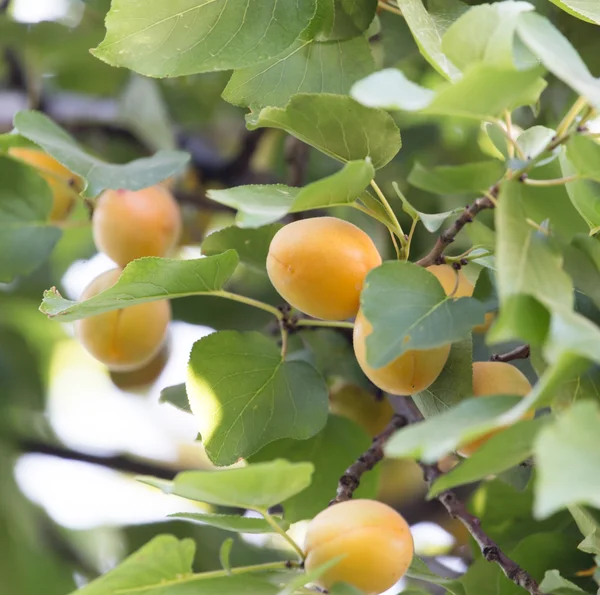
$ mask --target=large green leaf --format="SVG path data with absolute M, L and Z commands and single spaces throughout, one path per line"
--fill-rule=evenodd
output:
M 386 365 L 407 351 L 414 349 L 420 350 L 433 348 L 466 338 L 474 326 L 484 323 L 484 308 L 479 302 L 470 298 L 448 299 L 436 276 L 423 268 L 409 262 L 387 262 L 369 273 L 361 297 L 362 311 L 374 329 L 367 339 L 367 358 L 370 365 L 376 368 Z
M 314 94 L 300 94 L 294 96 L 284 108 L 265 108 L 258 112 L 251 113 L 247 118 L 247 124 L 250 129 L 266 127 L 282 129 L 339 161 L 344 162 L 369 158 L 376 169 L 383 167 L 394 157 L 401 147 L 400 133 L 391 116 L 383 111 L 366 107 L 344 95 Z
M 217 294 L 234 272 L 239 261 L 236 251 L 230 250 L 222 254 L 194 260 L 178 260 L 149 257 L 133 261 L 126 266 L 116 284 L 110 288 L 82 302 L 76 302 L 63 298 L 55 288 L 45 291 L 40 311 L 50 317 L 56 317 L 65 322 L 96 315 L 105 312 L 152 301 L 202 294 Z
M 535 512 L 537 517 L 544 518 L 560 509 L 573 504 L 588 504 L 592 506 L 600 507 L 600 431 L 600 405 L 592 401 L 577 402 L 568 410 L 556 418 L 555 422 L 541 431 L 535 443 L 534 449 L 538 471 L 535 494 Z
M 241 227 L 249 228 L 267 224 L 279 220 L 288 213 L 345 205 L 353 202 L 364 191 L 374 176 L 374 168 L 368 159 L 347 162 L 341 170 L 327 177 L 310 184 L 301 189 L 282 185 L 250 185 L 218 190 L 209 190 L 207 196 L 217 202 L 238 209 L 236 223 Z
M 254 534 L 273 533 L 273 528 L 265 519 L 247 517 L 236 515 L 217 514 L 205 513 L 176 513 L 169 515 L 170 517 L 203 525 L 207 525 L 219 528 L 227 531 Z M 276 519 L 277 524 L 284 530 L 290 529 L 288 523 L 282 519 Z
M 538 344 L 545 338 L 549 321 L 549 312 L 559 309 L 570 309 L 573 304 L 573 292 L 571 278 L 562 270 L 562 256 L 554 250 L 548 237 L 527 223 L 521 183 L 515 181 L 503 183 L 496 211 L 497 251 L 497 280 L 501 307 L 499 319 L 487 335 L 488 340 L 495 342 L 519 338 Z
M 145 75 L 160 77 L 168 76 L 172 77 L 202 72 L 243 68 L 272 58 L 294 43 L 315 14 L 315 0 L 309 0 L 299 3 L 294 0 L 177 0 L 165 3 L 161 0 L 114 0 L 106 19 L 107 34 L 104 40 L 93 52 L 95 56 L 114 66 L 123 66 Z
M 242 333 L 225 330 L 208 336 L 195 343 L 190 357 L 186 387 L 191 409 L 195 416 L 209 458 L 217 465 L 234 464 L 239 458 L 250 456 L 269 443 L 282 438 L 305 440 L 317 434 L 326 424 L 328 405 L 328 393 L 324 380 L 312 366 L 302 361 L 283 361 L 278 348 L 273 341 L 258 333 Z
M 377 5 L 377 0 L 365 0 L 359 3 L 354 0 L 318 0 L 318 5 L 316 22 L 318 18 L 314 32 L 317 41 L 332 41 L 353 38 L 367 31 L 375 16 Z
M 201 244 L 202 253 L 207 256 L 213 256 L 231 250 L 235 250 L 241 262 L 261 271 L 265 271 L 266 261 L 270 244 L 274 236 L 283 226 L 277 224 L 273 224 L 254 229 L 245 229 L 237 227 L 228 227 L 210 234 Z
M 345 41 L 336 41 L 321 43 L 311 40 L 300 39 L 281 54 L 267 61 L 251 67 L 235 71 L 223 93 L 223 99 L 236 105 L 251 106 L 255 109 L 270 106 L 284 107 L 293 95 L 299 93 L 323 93 L 344 94 L 348 93 L 353 83 L 366 76 L 375 69 L 368 41 L 362 36 Z
M 594 0 L 549 0 L 568 13 L 582 20 L 600 25 L 600 5 Z
M 251 461 L 268 461 L 279 456 L 294 462 L 306 461 L 315 466 L 311 484 L 306 490 L 283 501 L 285 519 L 291 522 L 312 518 L 326 507 L 335 494 L 338 481 L 348 467 L 370 446 L 371 440 L 361 428 L 349 420 L 330 414 L 326 427 L 318 434 L 309 440 L 283 440 L 272 443 L 252 457 Z M 355 496 L 361 498 L 376 498 L 379 473 L 374 469 L 363 477 Z
M 10 282 L 18 276 L 29 274 L 45 261 L 62 235 L 61 229 L 48 223 L 48 218 L 52 209 L 52 193 L 46 182 L 38 175 L 34 169 L 16 160 L 0 155 L 0 178 L 2 182 L 0 189 L 0 282 Z
M 179 151 L 161 150 L 151 157 L 139 158 L 127 164 L 120 165 L 107 163 L 85 152 L 67 132 L 42 113 L 33 111 L 23 111 L 16 114 L 14 121 L 15 128 L 21 134 L 37 144 L 61 163 L 86 180 L 87 184 L 84 194 L 92 198 L 106 188 L 137 190 L 145 188 L 164 180 L 182 169 L 189 160 L 189 154 Z
M 469 398 L 464 400 L 456 406 L 443 413 L 434 416 L 400 430 L 390 439 L 385 448 L 386 455 L 394 458 L 411 457 L 429 463 L 437 462 L 441 458 L 455 450 L 461 445 L 469 442 L 478 437 L 499 426 L 497 419 L 522 398 L 505 395 L 499 395 L 480 398 Z
M 472 192 L 481 192 L 486 190 L 500 179 L 504 172 L 504 167 L 499 160 L 491 160 L 454 166 L 440 166 L 432 168 L 426 168 L 416 161 L 407 179 L 410 184 L 424 190 L 438 194 L 446 194 Z
M 457 466 L 439 478 L 433 485 L 429 493 L 430 497 L 436 496 L 445 490 L 456 486 L 475 482 L 492 475 L 497 475 L 517 465 L 532 455 L 534 441 L 538 433 L 548 421 L 547 416 L 533 420 L 522 421 L 493 436 L 485 443 L 469 458 L 464 460 Z
M 600 80 L 594 77 L 570 42 L 543 16 L 533 13 L 524 13 L 518 18 L 517 32 L 522 41 L 540 60 L 548 70 L 578 93 L 584 96 L 595 106 L 600 106 Z
M 186 471 L 178 474 L 172 482 L 149 477 L 142 477 L 143 482 L 155 486 L 167 493 L 176 495 L 191 500 L 222 506 L 265 511 L 309 487 L 314 469 L 310 462 L 292 463 L 279 458 L 268 462 L 251 464 L 240 468 L 210 471 Z
M 460 79 L 460 71 L 444 53 L 442 49 L 442 30 L 435 18 L 425 9 L 422 0 L 397 0 L 398 5 L 423 56 L 441 75 L 452 81 Z
M 495 117 L 507 109 L 511 110 L 521 106 L 535 103 L 546 85 L 540 77 L 541 69 L 537 68 L 519 71 L 482 64 L 476 64 L 468 69 L 460 80 L 453 84 L 442 86 L 437 93 L 409 81 L 401 71 L 392 68 L 383 70 L 369 76 L 353 85 L 351 95 L 363 105 L 394 110 L 415 111 L 435 115 L 450 115 L 483 120 Z

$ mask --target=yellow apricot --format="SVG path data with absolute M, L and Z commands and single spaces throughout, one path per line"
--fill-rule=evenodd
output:
M 457 271 L 450 265 L 430 265 L 427 270 L 434 274 L 442 286 L 447 296 L 451 294 L 454 298 L 467 297 L 471 297 L 474 290 L 474 286 L 461 270 Z M 485 333 L 490 327 L 495 317 L 494 312 L 486 312 L 485 319 L 483 324 L 474 326 L 472 330 L 476 333 Z
M 168 345 L 164 343 L 156 355 L 148 362 L 138 369 L 123 371 L 114 370 L 110 372 L 110 378 L 115 386 L 124 391 L 134 391 L 147 388 L 153 384 L 159 377 L 163 371 L 169 358 L 170 352 Z
M 345 384 L 330 391 L 329 408 L 332 413 L 347 418 L 361 426 L 370 436 L 374 437 L 383 431 L 392 418 L 394 411 L 388 399 L 384 398 L 378 399 L 372 394 L 360 387 L 352 384 Z
M 79 340 L 90 354 L 113 370 L 127 371 L 142 367 L 155 356 L 163 344 L 171 317 L 170 303 L 164 300 L 136 305 L 104 313 L 79 320 L 76 325 L 76 333 Z M 121 269 L 113 269 L 98 276 L 84 291 L 81 299 L 86 300 L 113 286 L 121 274 Z
M 355 321 L 353 340 L 355 355 L 360 366 L 367 377 L 377 386 L 386 392 L 397 395 L 410 395 L 422 391 L 434 382 L 441 372 L 448 358 L 450 350 L 450 344 L 435 348 L 424 350 L 410 350 L 381 368 L 373 368 L 367 363 L 366 354 L 366 340 L 372 331 L 372 326 L 360 310 Z
M 509 363 L 484 361 L 484 362 L 473 362 L 473 396 L 480 397 L 505 394 L 525 397 L 531 390 L 531 384 L 520 370 Z M 460 447 L 457 451 L 462 457 L 469 457 L 493 436 L 502 431 L 502 427 L 488 433 Z M 531 419 L 535 416 L 534 412 L 529 412 L 521 419 Z
M 160 184 L 139 191 L 117 190 L 107 190 L 98 198 L 93 217 L 93 236 L 97 247 L 119 265 L 124 266 L 133 260 L 147 256 L 165 257 L 176 245 L 181 232 L 181 216 L 179 206 L 168 189 Z
M 338 582 L 345 582 L 361 590 L 368 595 L 377 595 L 392 587 L 405 573 L 412 561 L 414 553 L 414 546 L 409 526 L 403 517 L 389 506 L 378 501 L 357 499 L 343 502 L 332 506 L 319 513 L 309 524 L 305 540 L 305 568 L 309 572 L 340 556 L 346 556 L 325 572 L 317 581 L 321 586 L 328 589 Z
M 267 261 L 267 270 L 273 286 L 286 301 L 302 312 L 316 318 L 332 320 L 342 320 L 355 316 L 358 310 L 360 295 L 367 272 L 381 264 L 381 258 L 373 242 L 366 233 L 351 223 L 332 217 L 319 217 L 292 222 L 277 232 L 270 245 Z
M 67 168 L 42 150 L 25 147 L 14 147 L 8 150 L 10 155 L 36 168 L 49 186 L 53 195 L 53 204 L 49 219 L 53 221 L 62 221 L 68 216 L 75 204 L 77 195 L 82 189 L 81 180 Z

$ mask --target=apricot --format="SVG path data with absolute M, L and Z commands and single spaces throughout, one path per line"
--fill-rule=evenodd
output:
M 124 391 L 135 391 L 144 389 L 152 385 L 159 377 L 163 371 L 168 361 L 170 353 L 167 343 L 164 343 L 156 355 L 148 362 L 141 367 L 137 369 L 126 371 L 120 371 L 114 370 L 110 372 L 110 378 L 115 386 Z
M 394 411 L 388 399 L 384 398 L 378 399 L 372 394 L 360 387 L 352 384 L 345 384 L 330 391 L 329 408 L 332 413 L 347 418 L 361 426 L 370 436 L 374 437 L 383 431 L 392 418 Z
M 79 320 L 76 325 L 76 333 L 79 340 L 90 354 L 113 370 L 126 371 L 142 367 L 152 359 L 162 347 L 171 317 L 170 303 L 166 299 L 128 307 L 104 313 Z M 81 299 L 86 300 L 113 286 L 121 274 L 121 269 L 113 269 L 102 274 L 92 281 L 84 291 Z
M 98 198 L 93 217 L 93 235 L 97 248 L 108 256 L 120 266 L 124 266 L 131 261 L 146 256 L 166 256 L 176 245 L 181 232 L 181 216 L 179 206 L 168 189 L 161 184 L 137 191 L 119 190 L 107 190 Z
M 495 362 L 486 361 L 473 363 L 473 396 L 478 397 L 507 394 L 525 397 L 532 389 L 531 385 L 522 372 L 513 365 L 503 362 Z M 502 431 L 502 427 L 488 433 L 460 447 L 457 451 L 462 457 L 469 457 L 493 436 Z M 529 412 L 521 419 L 530 419 L 534 418 L 534 412 Z
M 450 344 L 426 350 L 409 350 L 388 364 L 380 368 L 373 368 L 367 363 L 366 354 L 366 340 L 372 331 L 372 326 L 360 310 L 355 321 L 353 340 L 355 355 L 360 366 L 367 377 L 377 386 L 386 392 L 397 395 L 410 395 L 424 390 L 434 382 L 441 372 L 448 358 L 450 351 Z
M 332 217 L 318 217 L 290 223 L 278 231 L 271 242 L 267 259 L 267 271 L 273 286 L 286 301 L 302 312 L 316 318 L 331 320 L 342 320 L 355 316 L 358 311 L 360 294 L 367 272 L 381 264 L 382 260 L 373 242 L 366 233 L 351 223 Z
M 81 179 L 60 163 L 42 150 L 25 147 L 14 147 L 8 150 L 11 156 L 37 169 L 49 186 L 53 195 L 53 204 L 49 219 L 53 221 L 62 221 L 69 215 L 76 202 L 77 195 L 82 189 Z
M 392 508 L 378 501 L 358 499 L 347 501 L 331 506 L 320 513 L 309 523 L 305 540 L 305 568 L 309 572 L 340 556 L 346 556 L 325 572 L 317 581 L 323 587 L 328 589 L 338 582 L 345 582 L 359 589 L 367 595 L 377 595 L 392 587 L 405 573 L 412 561 L 414 553 L 414 546 L 409 526 L 403 517 Z
M 445 265 L 434 265 L 427 267 L 427 270 L 434 274 L 442 286 L 447 296 L 451 295 L 455 298 L 466 297 L 471 297 L 474 290 L 474 286 L 461 270 L 456 270 L 451 266 Z M 484 323 L 473 327 L 473 332 L 478 333 L 485 333 L 490 327 L 495 317 L 494 312 L 487 312 L 485 315 Z

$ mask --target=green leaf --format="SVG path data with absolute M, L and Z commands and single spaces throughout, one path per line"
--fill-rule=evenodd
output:
M 545 518 L 564 507 L 575 504 L 588 504 L 592 506 L 600 507 L 600 433 L 598 429 L 600 422 L 600 405 L 592 401 L 580 401 L 556 418 L 554 422 L 541 431 L 535 443 L 534 451 L 538 470 L 538 476 L 536 484 L 534 509 L 537 518 Z
M 369 108 L 361 105 L 349 97 L 340 95 L 316 94 L 300 94 L 293 96 L 285 108 L 266 108 L 247 116 L 247 125 L 251 130 L 264 127 L 280 128 L 337 160 L 344 162 L 369 158 L 376 169 L 383 167 L 394 157 L 401 147 L 400 133 L 391 116 L 383 111 Z
M 219 190 L 209 190 L 206 196 L 217 202 L 238 209 L 236 223 L 241 227 L 248 228 L 261 226 L 281 219 L 288 213 L 300 212 L 308 210 L 347 205 L 357 199 L 374 177 L 374 170 L 369 160 L 358 160 L 347 162 L 341 170 L 327 177 L 300 188 L 290 187 L 282 185 L 251 185 Z
M 412 185 L 426 191 L 443 195 L 456 193 L 479 192 L 486 190 L 500 179 L 504 173 L 505 169 L 501 162 L 494 160 L 452 166 L 440 166 L 427 169 L 418 162 L 414 164 L 407 181 Z
M 234 538 L 229 538 L 224 540 L 220 548 L 219 554 L 219 558 L 222 568 L 231 574 L 231 567 L 230 556 L 234 543 Z
M 540 586 L 541 591 L 550 595 L 576 595 L 580 593 L 587 593 L 573 583 L 563 578 L 558 570 L 551 570 L 546 572 L 544 578 Z
M 574 505 L 568 507 L 570 512 L 574 519 L 578 527 L 585 539 L 577 546 L 582 551 L 596 555 L 600 555 L 600 523 L 596 517 L 583 507 Z
M 517 465 L 532 455 L 535 437 L 548 421 L 547 417 L 542 417 L 535 420 L 521 421 L 493 436 L 486 442 L 469 458 L 464 460 L 457 466 L 442 476 L 435 482 L 430 490 L 428 497 L 433 497 L 450 488 L 461 485 L 478 481 L 492 475 L 497 475 Z
M 0 178 L 2 182 L 0 189 L 0 282 L 10 282 L 18 276 L 29 274 L 45 261 L 63 234 L 59 228 L 47 223 L 52 207 L 52 193 L 46 182 L 38 175 L 34 169 L 16 160 L 0 155 Z
M 40 311 L 50 317 L 56 317 L 65 322 L 79 319 L 130 306 L 152 301 L 204 294 L 217 294 L 234 272 L 239 262 L 236 251 L 230 250 L 220 255 L 192 260 L 179 260 L 150 257 L 138 259 L 128 264 L 115 285 L 87 300 L 79 302 L 64 299 L 55 288 L 45 291 Z
M 547 333 L 548 314 L 544 314 L 544 308 L 551 312 L 557 309 L 570 309 L 573 304 L 573 291 L 571 279 L 562 269 L 561 255 L 554 251 L 547 237 L 528 224 L 526 218 L 522 186 L 518 181 L 503 183 L 498 201 L 498 207 L 495 211 L 497 238 L 497 281 L 501 308 L 499 318 L 486 337 L 491 343 L 520 338 L 539 345 Z
M 320 93 L 347 94 L 353 83 L 371 73 L 375 69 L 368 41 L 362 36 L 346 41 L 336 41 L 321 43 L 311 40 L 299 39 L 282 53 L 267 61 L 248 68 L 235 70 L 223 93 L 223 98 L 234 105 L 251 106 L 255 109 L 269 106 L 284 107 L 294 94 L 303 93 Z
M 228 531 L 253 534 L 272 533 L 274 529 L 263 518 L 251 518 L 238 515 L 215 514 L 205 513 L 176 513 L 168 516 L 170 517 L 219 528 Z M 283 519 L 275 518 L 277 524 L 284 530 L 289 529 L 289 523 Z
M 94 197 L 106 188 L 137 190 L 145 188 L 164 180 L 182 169 L 189 160 L 189 155 L 183 152 L 163 150 L 150 157 L 140 158 L 123 165 L 106 163 L 82 150 L 76 141 L 64 130 L 42 113 L 33 111 L 21 111 L 14 117 L 14 124 L 19 133 L 37 144 L 66 167 L 86 180 L 87 184 L 84 194 L 89 197 Z
M 21 135 L 13 131 L 9 133 L 0 134 L 0 153 L 7 152 L 10 148 L 15 147 L 20 147 L 37 148 L 37 145 L 28 139 Z
M 212 334 L 195 343 L 190 358 L 186 387 L 192 411 L 196 418 L 208 456 L 216 465 L 230 465 L 242 457 L 248 457 L 270 442 L 285 438 L 305 440 L 317 434 L 326 424 L 328 405 L 328 392 L 323 379 L 313 367 L 302 361 L 283 362 L 278 348 L 273 341 L 256 332 L 244 333 L 225 331 Z
M 411 396 L 424 417 L 427 418 L 441 413 L 460 402 L 472 393 L 473 374 L 472 369 L 472 342 L 470 336 L 464 340 L 453 343 L 448 359 L 440 375 L 428 388 Z
M 535 103 L 546 84 L 540 77 L 541 69 L 537 68 L 521 71 L 502 69 L 483 64 L 477 64 L 470 68 L 458 82 L 443 86 L 436 92 L 418 86 L 407 80 L 401 71 L 394 69 L 386 69 L 375 73 L 356 83 L 351 90 L 351 95 L 363 105 L 393 110 L 416 111 L 433 115 L 448 115 L 480 120 L 496 117 L 506 109 L 512 110 L 519 106 Z
M 425 561 L 417 556 L 414 556 L 410 566 L 406 572 L 406 576 L 420 581 L 424 581 L 432 584 L 441 585 L 448 590 L 448 592 L 459 595 L 464 594 L 464 591 L 455 591 L 451 586 L 454 581 L 450 579 L 440 576 L 430 570 Z
M 468 398 L 449 410 L 402 429 L 392 436 L 385 448 L 386 455 L 393 458 L 409 457 L 421 460 L 427 463 L 433 463 L 455 450 L 462 444 L 468 443 L 495 428 L 499 425 L 496 420 L 522 398 L 504 395 L 481 398 Z
M 517 18 L 520 13 L 533 10 L 533 6 L 527 2 L 513 2 L 509 1 L 472 7 L 448 28 L 442 39 L 442 49 L 448 58 L 458 67 L 463 70 L 475 62 L 485 62 L 499 67 L 511 69 L 515 67 L 514 39 L 517 22 Z M 535 64 L 530 60 L 526 67 L 530 67 Z
M 484 310 L 480 303 L 470 298 L 448 299 L 442 286 L 432 273 L 412 263 L 389 261 L 371 271 L 368 275 L 361 296 L 362 311 L 374 330 L 367 338 L 367 359 L 374 368 L 383 367 L 407 351 L 412 349 L 423 350 L 441 346 L 467 337 L 473 326 L 484 323 Z
M 114 0 L 106 19 L 107 34 L 102 42 L 92 53 L 98 58 L 114 66 L 122 66 L 148 76 L 172 77 L 203 72 L 243 68 L 272 58 L 294 43 L 315 15 L 315 0 L 298 3 L 294 0 L 194 0 L 183 3 L 165 3 L 160 0 Z
M 522 41 L 540 60 L 544 66 L 558 78 L 578 93 L 584 96 L 596 107 L 600 106 L 600 80 L 593 77 L 577 52 L 570 43 L 546 18 L 534 13 L 524 13 L 519 18 L 517 28 L 518 34 Z
M 460 71 L 444 53 L 442 49 L 442 36 L 443 32 L 433 16 L 427 12 L 421 0 L 397 0 L 398 6 L 402 12 L 403 17 L 406 21 L 422 55 L 441 75 L 451 81 L 457 81 L 460 77 Z
M 179 540 L 172 535 L 161 535 L 156 537 L 109 572 L 79 590 L 75 591 L 72 595 L 107 595 L 124 591 L 135 590 L 157 586 L 161 583 L 190 575 L 195 549 L 195 545 L 192 539 Z
M 326 426 L 319 434 L 308 440 L 283 440 L 272 443 L 252 457 L 250 462 L 271 460 L 275 457 L 282 457 L 293 462 L 305 461 L 315 466 L 311 484 L 306 490 L 282 502 L 286 520 L 292 523 L 306 519 L 311 519 L 328 505 L 335 494 L 338 481 L 345 471 L 371 444 L 371 440 L 363 430 L 353 422 L 341 417 L 330 415 Z M 355 495 L 360 498 L 375 498 L 377 492 L 379 473 L 375 469 L 364 476 Z
M 600 25 L 600 6 L 593 0 L 549 0 L 566 12 L 584 21 Z
M 211 233 L 201 244 L 202 253 L 207 256 L 213 256 L 231 250 L 235 250 L 241 262 L 260 271 L 265 271 L 266 261 L 270 244 L 275 234 L 281 229 L 283 225 L 273 224 L 254 229 L 244 229 L 237 227 L 230 227 Z
M 600 225 L 600 198 L 598 197 L 600 185 L 596 182 L 584 179 L 579 179 L 565 183 L 569 199 L 577 211 L 585 221 L 590 230 L 595 229 Z M 562 152 L 559 157 L 562 173 L 564 177 L 579 175 L 578 171 L 565 152 Z
M 186 471 L 178 474 L 172 482 L 151 477 L 140 478 L 143 482 L 156 487 L 169 494 L 173 494 L 191 500 L 209 503 L 213 505 L 265 511 L 307 488 L 310 484 L 314 468 L 311 463 L 293 463 L 280 459 L 262 463 L 256 463 L 239 468 L 209 471 Z
M 338 556 L 316 568 L 310 570 L 299 575 L 287 584 L 277 595 L 293 595 L 298 592 L 299 589 L 310 583 L 314 583 L 330 568 L 336 565 L 345 556 Z
M 377 5 L 377 0 L 368 0 L 358 3 L 353 0 L 319 0 L 317 12 L 320 19 L 318 31 L 314 34 L 318 41 L 332 41 L 352 38 L 366 32 L 375 17 Z
M 590 138 L 579 135 L 575 135 L 567 142 L 566 151 L 569 161 L 573 164 L 578 175 L 582 177 L 600 182 L 600 145 Z
M 517 143 L 521 148 L 527 160 L 532 160 L 545 151 L 547 147 L 555 136 L 555 130 L 542 126 L 534 126 L 522 132 L 517 138 Z M 553 156 L 547 159 L 553 160 L 561 149 L 557 148 Z M 543 160 L 538 163 L 537 167 L 549 161 Z
M 189 402 L 184 384 L 179 384 L 162 389 L 160 394 L 159 403 L 168 403 L 184 412 L 191 413 L 191 410 L 189 406 Z

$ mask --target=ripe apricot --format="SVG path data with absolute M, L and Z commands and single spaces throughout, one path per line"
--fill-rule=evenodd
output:
M 373 242 L 366 233 L 351 223 L 332 217 L 319 217 L 292 222 L 277 232 L 270 245 L 267 261 L 267 271 L 272 284 L 282 297 L 300 311 L 316 318 L 332 320 L 342 320 L 355 316 L 358 310 L 360 294 L 367 272 L 381 264 L 381 258 Z
M 455 298 L 466 297 L 471 297 L 474 290 L 474 286 L 461 270 L 456 271 L 452 266 L 445 265 L 434 265 L 427 267 L 427 270 L 434 274 L 442 286 L 447 296 L 451 295 Z M 483 324 L 473 327 L 473 332 L 478 333 L 485 333 L 490 328 L 495 316 L 493 312 L 486 312 Z
M 353 340 L 355 355 L 360 366 L 365 374 L 376 386 L 389 393 L 397 395 L 410 395 L 422 391 L 435 381 L 441 372 L 448 358 L 450 350 L 450 344 L 435 348 L 424 350 L 410 350 L 381 368 L 373 368 L 367 363 L 366 354 L 366 340 L 372 331 L 372 326 L 360 310 L 355 321 Z
M 155 356 L 163 344 L 171 317 L 170 303 L 164 300 L 136 305 L 104 313 L 79 320 L 76 325 L 76 333 L 79 340 L 89 353 L 113 370 L 127 371 L 142 367 Z M 88 299 L 113 286 L 121 274 L 121 269 L 113 269 L 98 276 L 84 291 L 81 300 Z
M 369 435 L 374 437 L 383 431 L 392 418 L 394 411 L 388 399 L 384 398 L 378 399 L 372 394 L 360 387 L 352 384 L 345 384 L 334 388 L 330 391 L 329 408 L 332 413 L 347 418 L 361 426 Z
M 317 568 L 339 556 L 346 556 L 317 579 L 320 585 L 328 589 L 338 582 L 345 582 L 361 590 L 368 595 L 377 595 L 392 587 L 405 573 L 412 561 L 414 553 L 414 546 L 409 526 L 403 517 L 390 507 L 378 501 L 357 499 L 343 502 L 332 506 L 319 513 L 309 524 L 305 540 L 305 567 L 308 572 Z
M 97 248 L 106 254 L 120 266 L 124 266 L 131 261 L 146 256 L 166 256 L 176 245 L 181 232 L 181 216 L 179 207 L 170 191 L 161 184 L 137 191 L 119 190 L 107 190 L 98 198 L 93 217 L 93 235 Z
M 62 221 L 68 216 L 75 204 L 77 195 L 82 189 L 81 180 L 67 168 L 42 150 L 26 147 L 14 147 L 8 150 L 10 155 L 37 169 L 49 186 L 53 195 L 53 204 L 49 219 L 53 221 Z
M 518 368 L 505 362 L 494 362 L 473 362 L 473 396 L 480 397 L 505 394 L 509 395 L 526 396 L 531 390 L 531 384 Z M 492 431 L 460 447 L 457 451 L 462 457 L 469 457 L 494 435 L 502 431 L 501 428 Z M 534 418 L 534 412 L 528 412 L 522 419 L 530 419 Z

